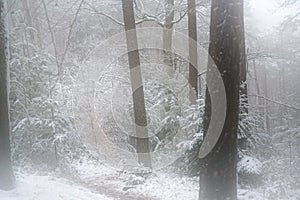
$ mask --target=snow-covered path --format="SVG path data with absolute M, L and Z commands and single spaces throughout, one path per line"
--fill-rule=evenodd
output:
M 23 175 L 17 174 L 16 177 L 17 186 L 15 190 L 7 192 L 0 191 L 0 199 L 3 200 L 111 200 L 113 199 L 99 193 L 95 193 L 90 190 L 86 188 L 73 183 L 65 179 L 48 176 L 32 175 Z
M 172 200 L 176 199 L 185 200 L 193 200 L 197 199 L 198 193 L 198 180 L 193 178 L 181 177 L 175 174 L 168 174 L 161 172 L 155 172 L 148 176 L 143 177 L 139 175 L 125 171 L 120 172 L 117 170 L 103 165 L 99 166 L 91 165 L 82 165 L 77 168 L 82 185 L 85 185 L 89 188 L 97 191 L 115 199 L 130 200 Z
M 49 175 L 45 176 L 36 174 L 16 173 L 16 179 L 17 187 L 15 190 L 8 192 L 0 191 L 0 199 L 3 200 L 110 200 L 114 199 L 125 200 L 175 200 L 173 199 L 189 200 L 196 199 L 197 191 L 196 185 L 192 186 L 195 182 L 182 178 L 165 174 L 153 174 L 145 179 L 141 177 L 130 173 L 121 172 L 103 165 L 86 164 L 88 165 L 83 165 L 77 166 L 77 173 L 69 174 L 65 174 L 60 177 L 56 175 Z
M 0 191 L 0 200 L 178 200 L 198 200 L 199 182 L 197 178 L 182 177 L 176 174 L 161 172 L 156 172 L 149 175 L 141 176 L 138 174 L 131 173 L 125 170 L 120 171 L 111 167 L 100 164 L 88 164 L 86 163 L 74 166 L 76 170 L 72 173 L 57 175 L 51 175 L 45 176 L 34 174 L 16 173 L 17 187 L 14 191 L 6 192 Z M 238 200 L 268 200 L 265 193 L 264 188 L 256 189 L 238 189 Z M 300 193 L 293 193 L 286 199 L 293 200 L 299 200 Z

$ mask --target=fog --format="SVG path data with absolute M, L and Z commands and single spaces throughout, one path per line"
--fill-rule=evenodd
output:
M 160 199 L 167 200 L 179 199 L 246 200 L 250 199 L 263 200 L 300 200 L 300 194 L 300 44 L 300 1 L 294 0 L 195 0 L 67 0 L 1 0 L 1 40 L 0 67 L 1 114 L 0 155 L 0 200 L 57 200 Z

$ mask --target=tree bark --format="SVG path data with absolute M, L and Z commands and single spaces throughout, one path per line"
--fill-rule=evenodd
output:
M 248 68 L 248 64 L 246 52 L 245 36 L 244 25 L 244 17 L 243 19 L 244 14 L 243 7 L 245 5 L 242 3 L 240 4 L 241 8 L 240 17 L 242 25 L 241 36 L 242 36 L 241 43 L 241 69 L 240 73 L 241 77 L 240 88 L 240 95 L 241 99 L 240 104 L 240 121 L 243 121 L 248 116 L 249 112 L 248 87 L 247 76 Z M 246 136 L 247 137 L 243 137 L 238 140 L 238 147 L 245 150 L 247 147 L 247 143 L 248 137 L 250 133 L 250 129 L 244 129 Z
M 242 14 L 243 12 L 243 0 L 212 0 L 211 13 L 210 38 L 209 53 L 221 73 L 225 88 L 227 101 L 227 107 L 225 123 L 219 139 L 212 151 L 202 160 L 202 165 L 200 171 L 200 188 L 199 199 L 214 200 L 237 200 L 237 172 L 236 168 L 237 162 L 237 137 L 239 117 L 240 74 L 240 69 L 245 63 L 245 54 L 244 43 Z M 204 135 L 206 135 L 211 115 L 211 102 L 208 90 L 206 93 L 206 101 L 204 121 Z M 207 69 L 210 70 L 210 65 Z
M 0 0 L 0 190 L 10 190 L 14 188 L 14 182 L 12 166 L 11 162 L 10 141 L 10 132 L 9 117 L 8 94 L 8 83 L 7 85 L 8 77 L 8 73 L 6 57 L 6 41 L 5 36 L 4 15 L 4 4 L 3 0 Z
M 261 95 L 260 90 L 259 84 L 257 70 L 256 65 L 256 61 L 257 60 L 253 59 L 253 64 L 254 74 L 255 78 L 254 76 L 255 81 L 256 91 L 258 96 L 259 96 Z M 261 101 L 259 97 L 255 100 L 258 102 L 256 102 L 259 107 L 260 107 L 261 103 Z
M 172 76 L 174 71 L 173 66 L 172 44 L 173 29 L 174 11 L 174 0 L 165 0 L 165 11 L 166 15 L 165 20 L 163 32 L 163 58 L 164 62 L 166 65 L 167 69 L 166 69 L 168 74 L 171 76 Z
M 22 0 L 22 3 L 23 9 L 25 13 L 25 17 L 24 18 L 26 19 L 24 19 L 27 26 L 28 27 L 33 28 L 32 19 L 28 3 L 28 0 Z M 30 28 L 29 33 L 31 42 L 34 42 L 34 34 Z
M 245 117 L 248 113 L 248 89 L 247 76 L 248 64 L 246 56 L 245 46 L 245 42 L 244 23 L 244 13 L 243 8 L 244 4 L 242 2 L 241 4 L 242 9 L 241 7 L 240 17 L 242 25 L 242 28 L 241 33 L 242 37 L 241 50 L 244 52 L 241 52 L 241 82 L 240 95 L 242 99 L 241 104 L 242 104 L 242 108 L 241 112 Z
M 271 130 L 270 131 L 270 126 L 269 109 L 269 104 L 267 100 L 265 100 L 264 104 L 265 110 L 264 108 L 265 122 L 265 130 L 267 134 L 270 134 Z M 265 96 L 267 99 L 269 95 L 268 94 L 268 81 L 267 70 L 265 67 L 264 82 L 264 88 Z
M 138 156 L 139 163 L 145 166 L 150 168 L 152 167 L 151 160 L 149 142 L 148 132 L 147 125 L 147 119 L 145 105 L 142 77 L 140 65 L 140 59 L 139 55 L 137 37 L 135 21 L 133 4 L 133 0 L 122 0 L 122 4 L 126 36 L 130 74 L 131 84 L 133 96 L 133 102 L 136 133 L 136 137 L 130 136 L 135 142 L 135 146 Z
M 195 101 L 198 97 L 198 73 L 197 46 L 197 28 L 196 11 L 196 7 L 195 0 L 188 0 L 188 22 L 189 42 L 189 60 L 190 58 L 189 67 L 189 84 L 191 88 L 190 93 L 190 102 L 194 104 L 197 102 Z

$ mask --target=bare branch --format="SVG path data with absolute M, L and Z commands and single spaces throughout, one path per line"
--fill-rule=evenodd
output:
M 88 10 L 92 10 L 95 14 L 97 14 L 101 15 L 109 19 L 119 25 L 124 26 L 124 23 L 119 21 L 113 17 L 103 12 L 98 11 L 97 9 L 90 4 L 86 2 L 84 3 L 90 7 L 90 9 L 85 8 Z
M 281 59 L 285 59 L 279 56 L 273 55 L 267 52 L 250 52 L 252 53 L 248 53 L 248 60 L 253 60 L 259 58 L 266 58 Z
M 140 24 L 144 22 L 151 22 L 151 21 L 156 23 L 157 24 L 162 27 L 164 27 L 164 24 L 160 22 L 159 21 L 158 19 L 149 17 L 150 16 L 145 16 L 145 18 L 141 20 L 136 22 L 136 24 Z
M 42 0 L 43 7 L 44 9 L 47 22 L 48 27 L 50 34 L 53 47 L 54 47 L 55 59 L 57 65 L 58 71 L 58 76 L 60 76 L 61 68 L 60 70 L 60 65 L 58 60 L 58 56 L 57 47 L 55 42 L 55 38 L 54 33 L 51 27 L 50 19 L 48 13 L 47 7 L 45 1 L 46 0 Z
M 199 77 L 207 73 L 207 71 L 204 71 L 200 73 L 197 75 Z
M 135 0 L 135 9 L 140 13 L 137 17 L 141 20 L 137 21 L 136 20 L 136 25 L 141 24 L 145 22 L 154 22 L 158 25 L 162 27 L 165 27 L 165 24 L 159 20 L 159 16 L 161 15 L 152 15 L 145 12 L 140 9 Z M 89 6 L 90 9 L 86 8 L 85 9 L 93 11 L 96 14 L 98 14 L 105 17 L 109 19 L 115 23 L 119 25 L 124 26 L 124 23 L 116 19 L 110 15 L 103 12 L 99 11 L 89 3 L 85 2 L 85 4 Z M 186 16 L 187 12 L 187 10 L 186 9 L 182 15 L 180 12 L 180 16 L 178 20 L 172 21 L 172 25 L 179 22 Z
M 185 17 L 188 12 L 188 9 L 186 9 L 183 14 L 183 16 L 180 12 L 180 16 L 179 19 L 176 20 L 171 22 L 172 24 L 173 25 L 179 22 Z
M 71 35 L 72 37 L 73 28 L 77 19 L 83 3 L 84 1 L 85 0 L 81 0 L 81 1 L 77 10 L 75 14 L 75 16 L 71 24 L 68 35 L 66 46 L 62 56 L 60 66 L 62 66 L 65 59 L 65 57 L 67 53 L 70 43 Z
M 292 105 L 290 105 L 286 103 L 284 103 L 274 100 L 271 99 L 261 95 L 247 95 L 249 96 L 253 96 L 261 98 L 273 103 L 284 106 L 285 107 L 292 109 L 297 110 L 299 111 L 300 109 L 299 107 Z
M 157 24 L 162 27 L 164 27 L 164 25 L 159 19 L 159 15 L 151 15 L 147 13 L 143 10 L 144 9 L 139 7 L 137 2 L 135 1 L 137 0 L 134 0 L 134 3 L 135 9 L 140 13 L 136 16 L 142 20 L 136 22 L 136 24 L 140 24 L 144 22 L 151 21 L 155 22 Z

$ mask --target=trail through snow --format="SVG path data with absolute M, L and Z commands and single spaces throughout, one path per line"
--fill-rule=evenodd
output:
M 76 172 L 69 174 L 65 174 L 58 177 L 58 175 L 52 175 L 44 176 L 36 174 L 16 173 L 17 187 L 14 191 L 6 192 L 0 191 L 0 200 L 178 200 L 197 200 L 199 187 L 198 178 L 191 178 L 177 175 L 172 173 L 158 172 L 143 176 L 139 174 L 124 170 L 118 170 L 111 167 L 100 164 L 87 163 L 75 165 Z M 238 189 L 239 200 L 266 200 L 263 189 Z M 287 199 L 299 200 L 299 193 L 295 193 Z
M 92 191 L 86 188 L 73 183 L 65 179 L 48 176 L 32 175 L 22 175 L 18 174 L 20 175 L 16 175 L 16 179 L 17 185 L 16 189 L 8 192 L 0 191 L 0 199 L 3 200 L 111 200 L 113 199 L 101 194 L 92 192 Z

